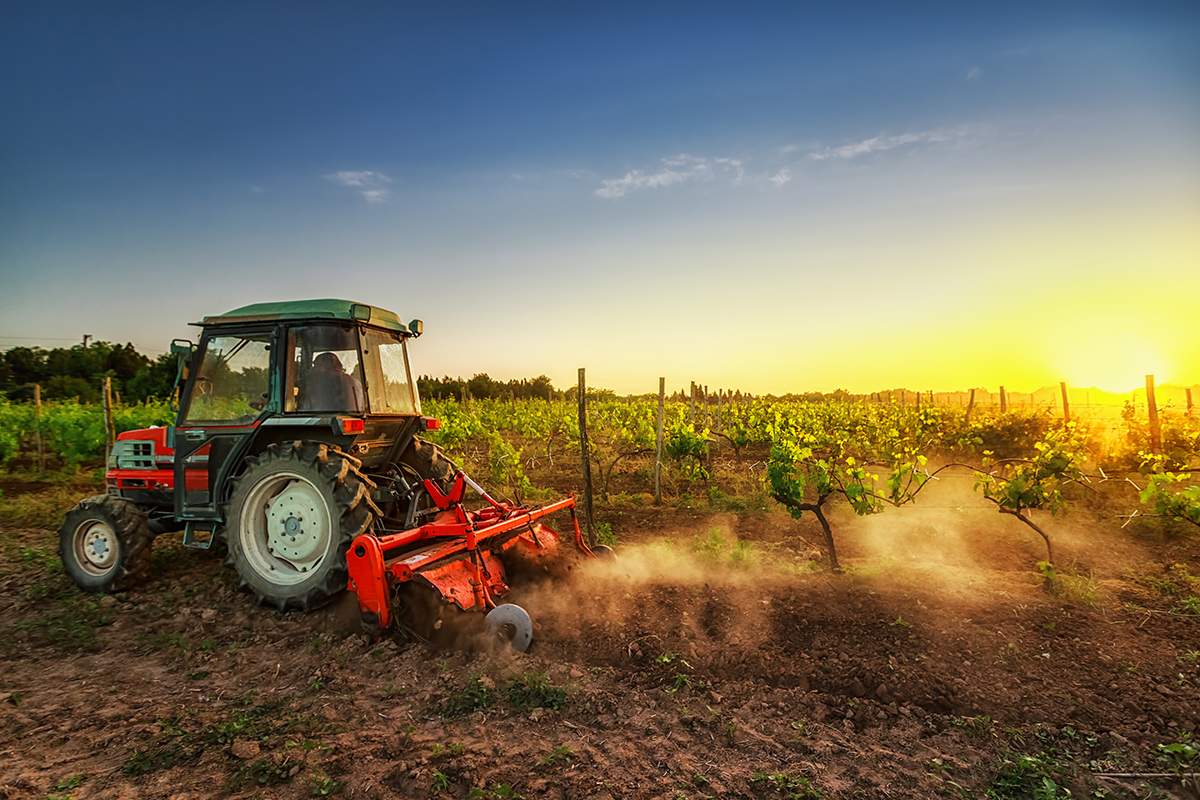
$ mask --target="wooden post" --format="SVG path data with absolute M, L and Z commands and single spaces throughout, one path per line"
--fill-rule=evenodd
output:
M 1161 430 L 1155 395 L 1155 383 L 1153 374 L 1149 374 L 1145 376 L 1146 388 L 1146 394 L 1151 441 L 1151 453 L 1156 454 L 1162 454 Z
M 593 516 L 593 499 L 590 460 L 590 453 L 587 432 L 586 397 L 586 387 L 585 368 L 578 368 L 578 419 L 580 432 L 581 464 L 584 483 L 585 523 L 590 547 L 595 547 L 596 543 Z
M 690 384 L 689 406 L 690 410 L 690 421 L 693 427 L 695 427 L 695 409 L 696 385 L 693 380 Z
M 41 392 L 39 384 L 34 384 L 34 391 L 35 417 L 35 438 L 37 454 L 37 465 L 39 473 L 44 472 L 44 457 L 43 444 L 40 430 L 41 404 Z
M 106 376 L 104 380 L 104 386 L 103 403 L 105 418 L 105 432 L 106 436 L 105 455 L 106 463 L 111 453 L 115 440 L 115 430 L 113 420 L 113 411 L 112 407 L 113 401 L 112 395 L 111 378 Z
M 921 406 L 921 392 L 917 390 L 916 395 L 916 411 L 920 414 Z
M 1192 392 L 1191 388 L 1185 389 L 1186 397 L 1186 414 L 1190 417 L 1192 413 L 1193 409 L 1193 401 Z
M 709 397 L 707 385 L 704 385 L 702 391 L 703 391 L 704 409 L 704 426 L 707 430 L 710 424 L 709 409 Z M 705 450 L 705 457 L 708 458 L 709 454 L 709 444 L 708 437 L 706 436 L 704 448 Z
M 965 417 L 965 423 L 969 428 L 973 408 L 975 400 L 975 389 L 971 389 Z
M 717 394 L 716 403 L 716 410 L 714 446 L 714 450 L 720 452 L 720 439 L 722 428 L 723 393 L 719 390 Z
M 1064 423 L 1070 423 L 1071 419 L 1067 386 L 1065 381 L 1060 381 L 1060 388 L 1063 406 L 1063 417 Z
M 660 377 L 658 401 L 658 411 L 656 429 L 656 458 L 654 471 L 655 491 L 655 497 L 654 502 L 656 506 L 661 505 L 661 478 L 662 458 L 664 446 L 664 409 L 665 377 Z

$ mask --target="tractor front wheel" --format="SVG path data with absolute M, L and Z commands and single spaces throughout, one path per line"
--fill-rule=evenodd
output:
M 67 514 L 59 532 L 59 552 L 66 572 L 81 589 L 90 592 L 110 592 L 129 588 L 143 578 L 150 565 L 154 535 L 150 531 L 145 513 L 129 500 L 105 495 L 96 495 L 83 500 Z
M 370 528 L 375 518 L 375 509 L 369 498 L 373 483 L 358 471 L 357 462 L 335 447 L 314 441 L 271 445 L 266 451 L 249 459 L 250 464 L 234 485 L 226 515 L 225 537 L 228 553 L 225 563 L 237 571 L 243 587 L 253 592 L 261 605 L 271 605 L 282 611 L 294 608 L 304 610 L 316 608 L 347 587 L 346 552 L 352 539 Z

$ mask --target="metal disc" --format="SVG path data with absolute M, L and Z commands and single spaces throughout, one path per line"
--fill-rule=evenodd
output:
M 532 623 L 529 615 L 523 608 L 514 604 L 504 604 L 496 607 L 486 615 L 485 620 L 489 637 L 503 644 L 507 644 L 519 652 L 526 652 L 532 640 Z

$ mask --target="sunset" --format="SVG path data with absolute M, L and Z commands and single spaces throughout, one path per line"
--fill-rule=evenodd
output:
M 0 4 L 0 800 L 295 800 L 317 796 L 370 800 L 796 800 L 1200 798 L 1200 3 L 1173 0 L 1004 2 L 394 2 L 45 0 Z

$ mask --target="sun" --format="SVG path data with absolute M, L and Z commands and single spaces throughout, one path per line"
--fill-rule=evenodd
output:
M 1092 387 L 1115 393 L 1130 392 L 1145 386 L 1145 375 L 1155 375 L 1155 382 L 1160 384 L 1170 379 L 1170 363 L 1149 341 L 1117 332 L 1111 337 L 1091 338 L 1060 342 L 1055 362 L 1057 369 L 1068 385 L 1079 387 Z

